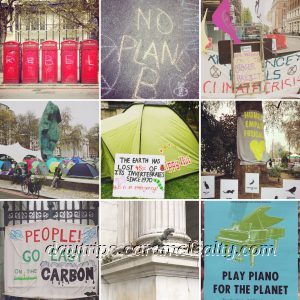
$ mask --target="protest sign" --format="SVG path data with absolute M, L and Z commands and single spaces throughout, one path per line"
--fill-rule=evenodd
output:
M 245 52 L 235 53 L 234 56 L 234 73 L 235 85 L 236 87 L 242 84 L 258 82 L 261 82 L 263 79 L 262 66 L 259 52 L 249 52 L 243 51 Z
M 51 220 L 5 227 L 5 263 L 4 267 L 5 277 L 5 294 L 12 296 L 26 298 L 34 298 L 69 299 L 90 297 L 97 295 L 98 277 L 98 260 L 96 256 L 97 251 L 91 252 L 97 249 L 97 226 L 75 224 L 52 220 Z
M 114 176 L 113 191 L 113 197 L 124 197 L 151 198 L 155 198 L 157 199 L 164 198 L 165 186 L 165 156 L 157 155 L 131 154 L 116 154 L 115 157 Z
M 259 193 L 259 173 L 245 173 L 245 192 L 248 193 Z
M 215 198 L 215 176 L 201 176 L 201 198 L 205 199 L 210 198 Z
M 238 199 L 238 180 L 234 179 L 221 179 L 220 188 L 220 199 Z
M 262 187 L 261 190 L 261 199 L 285 199 L 286 197 L 283 189 L 281 188 L 276 188 Z
M 284 179 L 283 180 L 283 189 L 285 194 L 285 198 L 288 199 L 300 199 L 300 180 Z
M 237 153 L 240 160 L 240 165 L 262 164 L 266 164 L 267 159 L 267 155 L 265 145 L 264 129 L 263 116 L 260 112 L 254 111 L 246 111 L 240 116 L 238 116 L 237 125 Z
M 298 287 L 298 203 L 293 201 L 283 202 L 237 202 L 222 201 L 218 203 L 206 201 L 204 207 L 204 247 L 203 251 L 204 259 L 204 299 L 222 300 L 226 299 L 239 300 L 284 300 L 297 299 Z

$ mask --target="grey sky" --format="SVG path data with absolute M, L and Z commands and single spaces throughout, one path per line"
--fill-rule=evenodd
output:
M 57 105 L 61 111 L 67 107 L 69 107 L 71 111 L 72 119 L 71 121 L 72 125 L 81 124 L 88 129 L 95 125 L 97 123 L 99 123 L 99 105 L 98 101 L 90 101 L 86 100 L 74 101 L 54 101 L 50 100 Z M 0 102 L 8 106 L 17 114 L 25 113 L 28 111 L 34 112 L 37 117 L 40 118 L 45 108 L 48 101 L 30 101 L 24 100 L 22 101 L 2 101 Z

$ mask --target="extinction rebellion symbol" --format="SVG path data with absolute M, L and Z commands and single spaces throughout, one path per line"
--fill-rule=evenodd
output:
M 210 75 L 214 78 L 219 78 L 221 76 L 221 72 L 216 66 L 212 66 L 210 69 Z
M 287 72 L 288 75 L 294 75 L 297 71 L 297 65 L 294 65 L 290 67 Z

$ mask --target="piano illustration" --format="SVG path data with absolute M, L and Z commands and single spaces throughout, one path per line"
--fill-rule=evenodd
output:
M 249 254 L 250 260 L 250 266 L 253 267 L 254 265 L 254 256 L 257 252 L 250 250 L 256 248 L 258 252 L 261 245 L 266 245 L 266 241 L 273 240 L 274 242 L 274 251 L 276 251 L 278 244 L 278 240 L 285 236 L 285 229 L 283 228 L 271 227 L 274 225 L 282 221 L 284 219 L 282 218 L 270 216 L 267 216 L 266 213 L 271 207 L 263 206 L 258 208 L 253 212 L 238 222 L 233 224 L 230 228 L 221 229 L 216 239 L 220 243 L 222 243 L 227 246 L 226 249 L 230 251 L 230 245 L 234 245 L 236 247 L 237 255 L 234 259 L 239 262 L 245 261 L 241 250 L 244 246 L 250 251 L 246 253 Z M 229 253 L 226 253 L 225 256 L 226 258 Z

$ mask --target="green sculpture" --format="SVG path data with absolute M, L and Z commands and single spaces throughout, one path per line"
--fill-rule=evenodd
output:
M 49 101 L 44 111 L 39 123 L 39 131 L 38 129 L 39 137 L 39 143 L 41 151 L 42 158 L 46 161 L 53 156 L 53 152 L 55 148 L 60 136 L 59 127 L 59 123 L 61 122 L 61 118 L 60 111 L 57 105 Z

